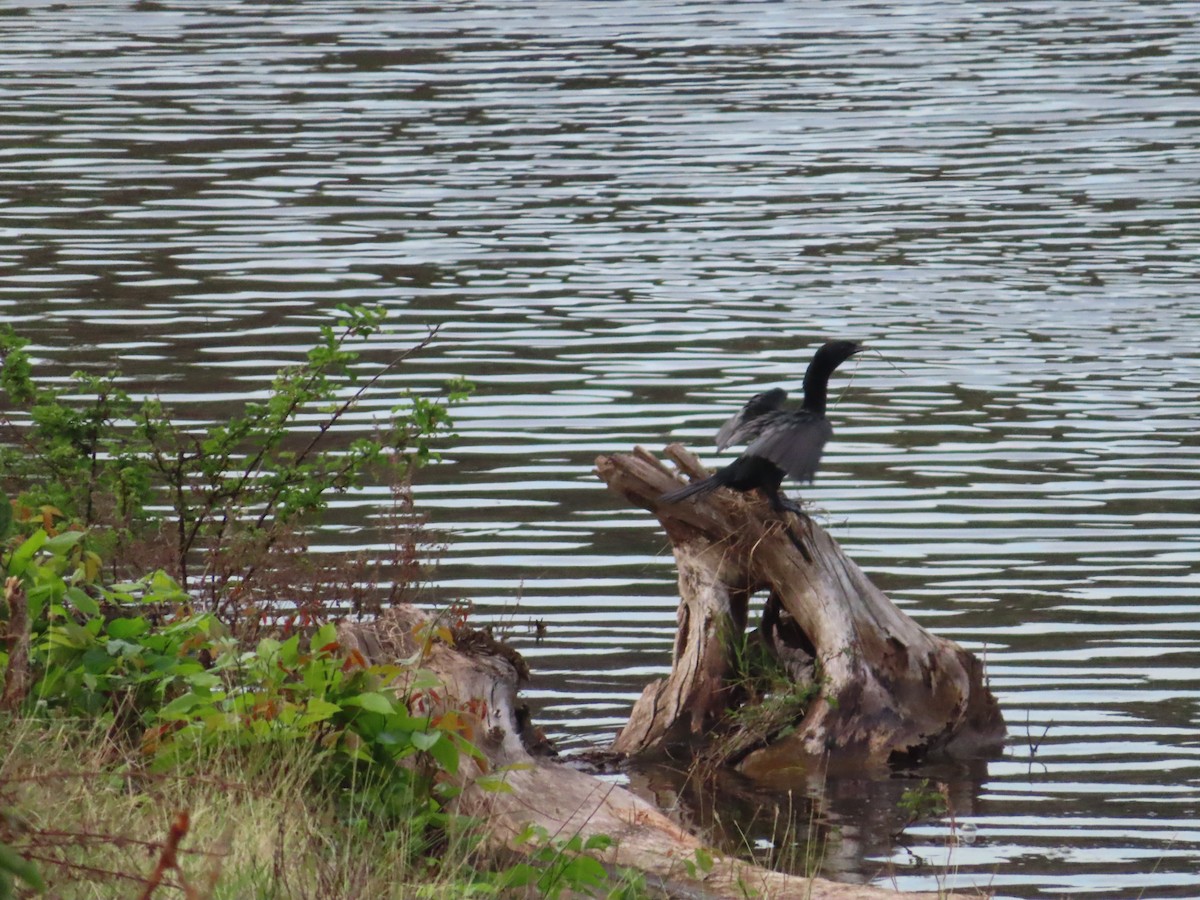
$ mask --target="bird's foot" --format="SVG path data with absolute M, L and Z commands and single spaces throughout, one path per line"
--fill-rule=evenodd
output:
M 791 500 L 776 493 L 771 504 L 776 513 L 790 512 L 798 517 L 803 529 L 803 536 L 799 536 L 794 532 L 789 524 L 785 526 L 790 540 L 803 556 L 806 562 L 811 564 L 813 560 L 810 552 L 805 542 L 805 538 L 811 538 L 811 521 L 801 506 L 799 502 Z
M 786 498 L 781 498 L 779 502 L 779 510 L 790 512 L 803 518 L 807 518 L 806 514 L 803 509 L 800 503 Z
M 811 553 L 805 543 L 804 538 L 796 535 L 789 526 L 785 526 L 789 538 L 793 544 L 801 554 L 807 563 L 812 564 L 813 560 Z M 805 529 L 807 537 L 807 525 Z

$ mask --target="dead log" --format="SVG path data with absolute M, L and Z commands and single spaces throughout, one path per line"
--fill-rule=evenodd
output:
M 390 608 L 377 622 L 342 624 L 338 637 L 345 651 L 358 651 L 368 663 L 393 663 L 423 651 L 420 667 L 438 678 L 441 690 L 412 695 L 400 685 L 414 714 L 437 715 L 453 709 L 461 722 L 469 723 L 472 738 L 488 757 L 484 768 L 469 758 L 461 759 L 458 811 L 485 822 L 492 849 L 520 852 L 529 848 L 514 845 L 514 839 L 531 824 L 556 837 L 607 835 L 614 843 L 598 855 L 609 868 L 633 868 L 647 875 L 647 886 L 658 896 L 716 900 L 747 897 L 809 897 L 815 900 L 933 900 L 933 894 L 904 894 L 878 888 L 782 874 L 710 851 L 716 860 L 708 873 L 696 871 L 696 852 L 704 843 L 629 790 L 537 753 L 540 743 L 518 704 L 519 661 L 479 632 L 457 630 L 452 644 L 440 639 L 417 641 L 429 616 L 412 606 Z M 486 769 L 492 776 L 501 775 L 509 788 L 503 792 L 483 789 L 477 779 Z
M 5 641 L 8 654 L 8 662 L 4 676 L 3 690 L 0 694 L 0 711 L 15 713 L 26 699 L 31 681 L 30 660 L 31 641 L 28 600 L 18 577 L 9 577 L 4 584 L 4 611 L 8 620 Z
M 655 457 L 638 447 L 634 453 L 599 457 L 596 471 L 612 490 L 658 516 L 672 544 L 679 574 L 678 628 L 669 677 L 647 686 L 612 748 L 622 755 L 638 755 L 674 751 L 684 744 L 703 751 L 715 735 L 730 735 L 728 712 L 741 704 L 736 648 L 745 631 L 752 595 L 766 593 L 758 640 L 790 678 L 797 697 L 808 701 L 743 739 L 726 758 L 748 775 L 761 777 L 820 761 L 836 770 L 911 761 L 935 754 L 972 755 L 1000 744 L 1006 731 L 997 702 L 986 686 L 981 661 L 954 642 L 929 633 L 881 593 L 823 529 L 809 518 L 771 512 L 765 500 L 724 490 L 671 505 L 658 502 L 663 493 L 679 488 L 677 476 Z M 665 450 L 683 473 L 695 479 L 709 474 L 697 458 L 678 444 Z

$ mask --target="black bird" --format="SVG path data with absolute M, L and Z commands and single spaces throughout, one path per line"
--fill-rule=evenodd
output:
M 804 399 L 799 409 L 782 409 L 787 393 L 779 388 L 755 395 L 742 410 L 723 425 L 716 435 L 718 450 L 736 443 L 747 443 L 746 451 L 736 460 L 707 478 L 661 496 L 661 501 L 671 503 L 726 487 L 743 492 L 757 489 L 766 496 L 773 510 L 801 513 L 800 506 L 781 496 L 779 489 L 785 474 L 807 483 L 813 480 L 824 446 L 833 432 L 826 415 L 828 379 L 841 363 L 865 347 L 854 341 L 828 341 L 818 349 L 808 367 L 803 381 Z

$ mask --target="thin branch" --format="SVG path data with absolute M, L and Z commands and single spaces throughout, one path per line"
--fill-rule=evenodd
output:
M 28 452 L 32 456 L 54 475 L 57 480 L 64 481 L 69 479 L 70 469 L 64 466 L 56 466 L 51 457 L 47 456 L 38 445 L 31 441 L 28 435 L 28 429 L 20 427 L 6 415 L 0 414 L 0 421 L 14 436 L 17 442 L 24 446 Z
M 22 850 L 21 856 L 32 861 L 44 862 L 60 868 L 68 869 L 95 876 L 132 881 L 142 884 L 147 884 L 147 879 L 145 877 L 102 868 L 81 863 L 74 863 L 52 856 L 46 856 Z M 164 886 L 178 889 L 182 886 L 169 881 L 164 880 L 160 883 Z
M 112 844 L 120 847 L 131 846 L 158 850 L 162 845 L 162 841 L 150 841 L 117 835 L 109 835 L 95 832 L 43 829 L 36 832 L 37 846 L 60 846 L 87 842 Z M 220 856 L 225 854 L 216 851 L 178 848 L 177 853 L 204 856 Z
M 441 327 L 441 322 L 430 327 L 428 334 L 420 341 L 407 349 L 378 371 L 358 388 L 339 408 L 335 410 L 319 425 L 316 433 L 305 448 L 296 455 L 295 464 L 301 464 L 322 440 L 327 432 L 340 420 L 343 415 L 356 405 L 363 395 L 369 390 L 386 374 L 413 355 L 424 349 L 433 341 Z M 256 527 L 261 527 L 265 520 L 269 518 L 282 490 L 282 485 L 267 502 L 263 512 L 256 523 Z

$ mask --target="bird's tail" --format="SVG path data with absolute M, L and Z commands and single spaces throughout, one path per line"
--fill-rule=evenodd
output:
M 715 475 L 698 481 L 695 481 L 680 489 L 662 494 L 659 499 L 663 503 L 672 504 L 693 496 L 707 494 L 722 486 Z

